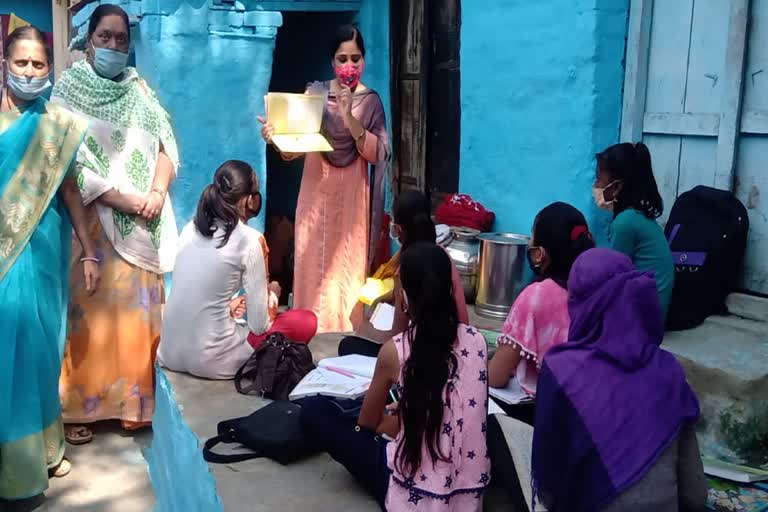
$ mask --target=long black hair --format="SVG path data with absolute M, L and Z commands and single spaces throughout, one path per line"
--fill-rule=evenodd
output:
M 439 442 L 442 423 L 444 402 L 444 389 L 457 370 L 458 362 L 453 351 L 457 336 L 458 316 L 452 286 L 450 260 L 444 250 L 435 244 L 421 241 L 410 245 L 402 255 L 400 273 L 402 286 L 408 300 L 408 313 L 412 322 L 405 334 L 404 343 L 410 343 L 410 354 L 403 367 L 403 386 L 399 407 L 403 431 L 403 441 L 396 452 L 396 462 L 402 475 L 413 476 L 422 463 L 422 446 L 426 445 L 427 449 L 433 460 L 445 460 L 445 456 L 440 453 Z
M 6 59 L 10 61 L 11 52 L 16 42 L 23 40 L 27 40 L 36 42 L 42 45 L 46 54 L 47 62 L 50 65 L 52 61 L 52 51 L 44 34 L 37 28 L 31 25 L 30 25 L 17 28 L 7 36 L 4 48 L 4 54 Z
M 411 244 L 420 241 L 435 243 L 436 237 L 436 229 L 430 215 L 430 203 L 423 193 L 413 190 L 407 190 L 398 195 L 393 206 L 393 222 L 402 228 L 400 241 L 403 251 Z
M 199 200 L 194 222 L 199 233 L 207 238 L 212 238 L 218 228 L 223 228 L 224 232 L 222 240 L 218 247 L 220 248 L 226 245 L 232 233 L 240 220 L 240 216 L 237 205 L 243 198 L 257 193 L 258 186 L 253 169 L 248 163 L 238 160 L 228 160 L 219 167 L 214 174 L 213 183 L 206 186 Z
M 534 221 L 533 232 L 533 244 L 544 248 L 549 258 L 549 265 L 542 270 L 542 278 L 551 278 L 563 288 L 567 288 L 567 282 L 572 265 L 579 255 L 587 250 L 595 247 L 595 243 L 591 234 L 588 229 L 587 221 L 581 212 L 571 205 L 561 202 L 555 202 L 541 210 Z
M 363 36 L 359 29 L 356 25 L 343 25 L 336 30 L 332 41 L 331 54 L 331 58 L 334 58 L 336 53 L 341 45 L 342 44 L 349 41 L 354 41 L 357 45 L 363 58 L 365 58 L 366 52 L 364 40 Z
M 622 180 L 622 186 L 616 197 L 613 211 L 615 216 L 627 209 L 636 209 L 650 219 L 655 219 L 661 216 L 663 212 L 663 202 L 653 173 L 651 157 L 648 147 L 643 142 L 633 143 L 622 143 L 611 146 L 596 155 L 598 165 L 597 173 L 604 172 L 610 177 L 611 181 Z
M 129 18 L 126 12 L 120 7 L 114 4 L 100 4 L 93 12 L 89 20 L 87 36 L 89 40 L 92 37 L 99 24 L 104 17 L 110 15 L 116 15 L 121 17 L 125 24 L 129 39 L 130 37 L 130 27 Z

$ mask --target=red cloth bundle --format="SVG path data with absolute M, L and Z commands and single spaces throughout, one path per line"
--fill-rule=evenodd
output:
M 464 227 L 474 229 L 485 232 L 490 230 L 495 218 L 494 213 L 488 210 L 481 204 L 473 200 L 469 195 L 463 194 L 453 194 L 452 196 L 448 196 L 440 206 L 436 209 L 436 219 L 438 223 L 456 227 Z

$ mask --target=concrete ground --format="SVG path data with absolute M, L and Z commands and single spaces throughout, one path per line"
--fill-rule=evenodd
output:
M 0 503 L 0 511 L 5 512 L 143 512 L 153 510 L 155 500 L 147 469 L 147 464 L 142 453 L 150 444 L 152 435 L 150 430 L 133 433 L 125 433 L 116 422 L 105 422 L 96 426 L 94 440 L 87 445 L 77 446 L 67 445 L 66 456 L 72 464 L 72 471 L 67 477 L 50 479 L 50 487 L 43 498 L 22 503 Z

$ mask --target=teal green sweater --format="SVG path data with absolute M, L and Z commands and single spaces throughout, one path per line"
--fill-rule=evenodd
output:
M 627 209 L 616 216 L 611 225 L 610 238 L 612 248 L 629 256 L 638 270 L 654 272 L 662 311 L 665 317 L 670 303 L 675 274 L 674 261 L 667 240 L 661 227 L 657 222 L 648 218 L 640 212 L 634 209 Z

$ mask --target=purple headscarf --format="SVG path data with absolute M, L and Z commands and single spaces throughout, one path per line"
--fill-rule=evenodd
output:
M 606 249 L 593 249 L 582 254 L 573 265 L 568 282 L 571 323 L 568 342 L 554 347 L 545 356 L 537 387 L 536 412 L 532 461 L 534 494 L 552 512 L 595 512 L 606 506 L 621 493 L 644 476 L 684 426 L 695 421 L 699 415 L 698 401 L 675 357 L 659 347 L 663 338 L 664 328 L 654 277 L 650 274 L 637 271 L 628 256 Z
M 371 178 L 370 216 L 369 265 L 373 261 L 383 219 L 386 183 L 390 153 L 386 127 L 386 119 L 383 105 L 379 96 L 374 90 L 368 89 L 352 94 L 352 113 L 365 129 L 377 137 L 376 161 L 371 163 L 374 169 Z M 360 156 L 354 139 L 338 111 L 337 97 L 330 89 L 330 82 L 314 82 L 308 85 L 307 90 L 313 94 L 325 95 L 327 99 L 322 121 L 322 133 L 334 149 L 331 153 L 323 153 L 323 157 L 334 167 L 345 167 L 351 164 Z

